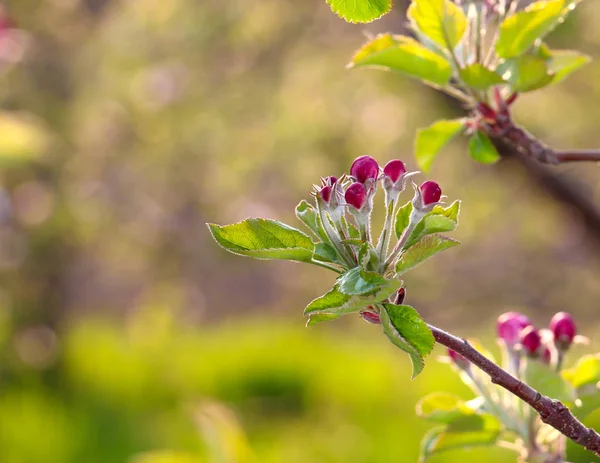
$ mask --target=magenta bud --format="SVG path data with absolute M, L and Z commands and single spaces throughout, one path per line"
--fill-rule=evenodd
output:
M 385 176 L 390 179 L 393 183 L 397 182 L 402 175 L 406 173 L 406 169 L 404 163 L 399 160 L 390 160 L 386 165 L 383 170 Z
M 449 357 L 455 365 L 462 369 L 466 369 L 469 368 L 470 362 L 464 357 L 462 355 L 451 349 L 447 349 L 449 350 L 447 352 Z
M 365 188 L 362 183 L 356 182 L 349 186 L 345 193 L 345 197 L 346 203 L 352 206 L 358 210 L 360 210 L 365 203 L 367 198 L 367 193 Z
M 358 182 L 363 183 L 370 179 L 375 180 L 379 177 L 379 166 L 376 160 L 370 156 L 364 155 L 356 158 L 351 167 L 350 172 L 351 176 Z
M 438 202 L 441 198 L 442 190 L 436 182 L 430 181 L 425 181 L 420 187 L 421 192 L 423 200 L 423 204 L 427 206 L 427 205 Z
M 330 186 L 324 186 L 319 192 L 319 194 L 325 203 L 329 203 L 329 202 L 331 198 L 332 191 L 332 187 Z
M 549 365 L 551 362 L 552 357 L 552 353 L 549 347 L 548 346 L 544 346 L 542 353 L 540 358 L 543 363 Z
M 372 324 L 381 324 L 380 315 L 375 312 L 368 310 L 364 310 L 360 312 L 361 317 L 366 321 Z
M 498 337 L 506 342 L 506 344 L 512 347 L 519 341 L 519 337 L 521 330 L 522 330 L 531 324 L 530 320 L 523 314 L 516 312 L 509 312 L 501 315 L 497 321 L 497 331 Z
M 328 184 L 329 185 L 333 185 L 338 182 L 338 178 L 334 176 L 330 176 L 327 178 Z
M 524 350 L 527 355 L 536 356 L 541 346 L 541 337 L 537 329 L 534 326 L 530 325 L 523 329 L 520 333 L 520 342 Z
M 556 346 L 562 350 L 566 350 L 571 345 L 576 334 L 576 327 L 572 316 L 566 312 L 559 312 L 553 316 L 550 322 L 550 329 L 553 333 Z
M 395 300 L 395 304 L 400 305 L 403 303 L 406 293 L 406 291 L 404 287 L 401 287 L 398 291 Z

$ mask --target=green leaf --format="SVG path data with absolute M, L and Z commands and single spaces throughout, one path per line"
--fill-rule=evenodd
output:
M 397 238 L 401 238 L 400 237 L 406 228 L 409 224 L 410 220 L 410 216 L 412 212 L 412 204 L 413 203 L 409 202 L 404 205 L 400 207 L 397 213 L 395 223 L 395 233 Z
M 339 277 L 336 285 L 342 293 L 350 296 L 355 295 L 363 295 L 375 292 L 384 284 L 386 283 L 386 279 L 376 272 L 369 272 L 359 267 L 355 267 Z
M 305 262 L 311 262 L 314 249 L 314 244 L 306 234 L 292 227 L 273 220 L 254 218 L 234 224 L 222 226 L 214 224 L 208 224 L 211 234 L 220 246 L 232 253 L 260 259 L 278 259 Z
M 390 11 L 392 7 L 392 0 L 326 0 L 333 12 L 349 23 L 367 23 L 376 20 Z
M 356 53 L 348 67 L 377 67 L 398 72 L 442 86 L 448 83 L 452 74 L 452 67 L 446 59 L 425 47 L 415 40 L 405 36 L 393 36 L 389 34 L 381 34 L 366 44 Z
M 528 361 L 525 370 L 524 380 L 527 384 L 541 393 L 553 399 L 565 402 L 573 402 L 575 399 L 575 392 L 572 386 L 562 377 L 548 366 L 538 361 Z
M 448 208 L 448 211 L 444 210 L 440 213 L 435 212 L 435 207 L 434 210 L 428 214 L 417 224 L 403 247 L 403 250 L 407 250 L 426 236 L 436 233 L 453 231 L 457 227 L 458 223 L 456 219 L 452 216 L 455 210 Z
M 425 322 L 413 307 L 406 305 L 400 305 L 384 303 L 380 316 L 384 332 L 391 342 L 409 354 L 413 365 L 413 371 L 412 378 L 414 378 L 424 369 L 424 357 L 430 353 L 434 346 L 435 340 L 431 331 Z
M 544 87 L 550 84 L 553 79 L 548 66 L 548 62 L 542 57 L 531 55 L 525 55 L 515 58 L 506 60 L 498 67 L 498 71 L 506 81 L 510 83 L 512 90 L 516 92 L 530 92 Z
M 434 160 L 441 150 L 460 132 L 465 129 L 466 119 L 457 119 L 453 120 L 438 120 L 428 127 L 417 131 L 415 142 L 415 155 L 419 168 L 425 172 L 428 172 Z
M 460 211 L 461 200 L 455 200 L 451 205 L 445 208 L 439 205 L 434 206 L 433 210 L 431 212 L 432 216 L 436 214 L 444 216 L 454 221 L 457 225 Z
M 552 84 L 558 83 L 566 78 L 571 74 L 590 62 L 592 60 L 590 56 L 571 50 L 551 50 L 548 66 L 549 73 L 553 74 Z
M 313 255 L 313 259 L 323 262 L 328 262 L 332 263 L 341 264 L 342 263 L 337 252 L 334 247 L 326 243 L 317 243 L 315 247 Z
M 308 326 L 321 322 L 334 319 L 346 314 L 360 311 L 370 305 L 377 304 L 385 300 L 399 289 L 401 285 L 400 281 L 396 279 L 385 279 L 373 295 L 348 295 L 341 292 L 337 284 L 326 294 L 312 301 L 305 309 L 304 314 L 309 316 Z
M 560 0 L 547 0 L 545 1 L 540 1 L 530 4 L 525 10 L 509 16 L 502 22 L 498 38 L 495 45 L 496 53 L 502 58 L 511 58 L 519 56 L 528 51 L 538 39 L 540 39 L 553 30 L 560 21 L 568 12 L 570 4 L 575 2 Z
M 459 70 L 459 76 L 467 86 L 480 90 L 485 90 L 492 86 L 504 83 L 504 81 L 500 75 L 479 63 L 475 63 Z
M 318 236 L 320 236 L 320 232 L 318 225 L 318 215 L 316 209 L 310 204 L 306 200 L 302 200 L 296 207 L 295 212 L 297 218 L 303 222 L 310 230 Z
M 471 415 L 475 413 L 474 409 L 467 403 L 463 401 L 460 397 L 444 392 L 435 392 L 424 397 L 416 404 L 416 412 L 418 416 L 430 421 L 438 422 L 447 424 L 454 421 L 463 415 Z
M 596 354 L 592 355 L 587 355 L 580 358 L 575 366 L 568 370 L 564 370 L 562 373 L 563 378 L 570 382 L 571 385 L 576 388 L 580 388 L 591 384 L 595 386 L 600 380 L 600 354 Z
M 500 158 L 500 156 L 492 142 L 486 134 L 480 131 L 476 131 L 471 137 L 469 141 L 469 154 L 474 160 L 485 164 L 489 164 L 497 162 Z
M 487 414 L 473 414 L 471 415 L 464 415 L 455 420 L 446 427 L 435 428 L 429 431 L 424 437 L 421 442 L 421 452 L 420 461 L 423 462 L 435 454 L 446 451 L 467 448 L 475 446 L 487 446 L 495 444 L 502 430 L 500 422 L 494 416 Z
M 427 37 L 440 46 L 442 50 L 447 50 L 452 51 L 460 41 L 466 31 L 467 25 L 467 18 L 461 7 L 458 6 L 450 0 L 413 0 L 407 12 L 407 16 L 414 28 L 418 29 Z
M 429 235 L 424 237 L 421 241 L 412 246 L 402 253 L 398 262 L 396 265 L 396 275 L 398 276 L 415 267 L 426 260 L 430 257 L 444 250 L 460 244 L 460 242 L 441 235 Z

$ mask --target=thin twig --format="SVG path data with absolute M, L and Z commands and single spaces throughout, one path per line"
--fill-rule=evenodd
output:
M 600 435 L 593 428 L 587 428 L 572 414 L 568 408 L 559 401 L 551 399 L 543 395 L 518 379 L 514 377 L 483 355 L 469 344 L 465 339 L 461 339 L 434 326 L 428 325 L 432 332 L 437 342 L 457 352 L 490 376 L 492 383 L 497 384 L 521 399 L 537 411 L 542 421 L 551 426 L 578 444 L 600 456 Z

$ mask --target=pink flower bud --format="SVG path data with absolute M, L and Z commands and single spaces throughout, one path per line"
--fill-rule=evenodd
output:
M 396 296 L 395 303 L 395 304 L 400 305 L 403 303 L 406 293 L 406 291 L 404 287 L 401 287 L 398 291 Z
M 338 182 L 338 178 L 334 176 L 329 176 L 326 180 L 328 185 L 333 185 Z
M 425 181 L 420 187 L 421 192 L 423 200 L 423 204 L 426 206 L 430 204 L 435 203 L 439 201 L 441 197 L 442 191 L 438 184 L 432 181 Z
M 364 155 L 356 158 L 351 167 L 350 172 L 351 176 L 358 182 L 363 183 L 370 179 L 375 180 L 379 177 L 379 166 L 376 160 L 370 156 Z
M 406 173 L 406 169 L 403 162 L 399 160 L 390 160 L 386 165 L 383 170 L 385 177 L 389 178 L 393 184 L 394 183 L 397 182 L 402 175 Z
M 520 333 L 523 329 L 531 324 L 530 320 L 523 314 L 516 312 L 508 312 L 500 316 L 497 321 L 497 333 L 499 338 L 505 341 L 508 346 L 512 347 L 518 342 Z
M 360 210 L 365 203 L 367 199 L 367 193 L 365 188 L 362 183 L 356 182 L 349 186 L 345 193 L 345 197 L 346 203 L 358 210 Z
M 451 349 L 448 349 L 447 353 L 450 358 L 455 365 L 462 369 L 466 369 L 470 367 L 470 362 L 464 357 L 455 351 Z
M 551 362 L 552 357 L 552 353 L 549 347 L 544 345 L 543 350 L 541 356 L 541 360 L 544 364 L 549 365 Z
M 576 327 L 572 316 L 566 312 L 559 312 L 553 316 L 550 322 L 550 329 L 554 335 L 555 343 L 560 349 L 566 350 L 571 345 L 576 334 Z
M 537 355 L 538 351 L 541 346 L 541 337 L 537 329 L 533 326 L 529 325 L 521 331 L 520 336 L 520 342 L 526 354 L 533 356 Z
M 327 185 L 322 188 L 319 192 L 319 194 L 325 203 L 329 203 L 331 196 L 333 190 L 331 186 Z
M 364 310 L 360 312 L 361 317 L 366 321 L 373 324 L 381 324 L 380 315 L 375 312 L 368 310 Z

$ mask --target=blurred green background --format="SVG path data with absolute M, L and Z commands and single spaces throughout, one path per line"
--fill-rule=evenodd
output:
M 377 328 L 354 317 L 306 329 L 302 315 L 304 305 L 330 288 L 335 277 L 326 270 L 279 262 L 259 262 L 230 255 L 212 243 L 204 222 L 231 223 L 254 215 L 275 218 L 298 226 L 292 211 L 320 176 L 342 174 L 356 156 L 367 153 L 382 161 L 401 157 L 413 168 L 412 141 L 416 129 L 459 113 L 454 105 L 418 83 L 377 71 L 347 71 L 344 67 L 367 33 L 404 30 L 406 2 L 398 1 L 392 14 L 371 25 L 348 25 L 331 13 L 323 0 L 5 0 L 5 12 L 19 29 L 0 28 L 0 463 L 189 463 L 306 462 L 381 463 L 416 462 L 420 439 L 429 425 L 413 415 L 416 401 L 427 392 L 442 389 L 470 397 L 448 367 L 433 360 L 444 351 L 436 349 L 424 373 L 412 382 L 407 357 L 390 345 Z M 524 310 L 542 327 L 556 310 L 570 310 L 593 345 L 574 354 L 597 348 L 600 253 L 600 231 L 582 219 L 582 212 L 551 197 L 513 160 L 486 167 L 469 161 L 461 140 L 441 156 L 431 173 L 451 199 L 463 199 L 461 226 L 454 236 L 466 243 L 432 260 L 406 276 L 408 300 L 427 320 L 459 334 L 493 342 L 495 317 L 506 310 Z M 521 97 L 515 107 L 516 118 L 547 142 L 558 147 L 599 147 L 600 63 L 598 59 L 560 85 Z M 589 0 L 550 38 L 556 48 L 573 47 L 600 58 L 600 4 Z M 558 180 L 572 183 L 583 197 L 600 205 L 599 167 L 568 165 L 552 170 Z M 448 453 L 436 461 L 515 462 L 508 450 L 474 449 L 466 453 Z

